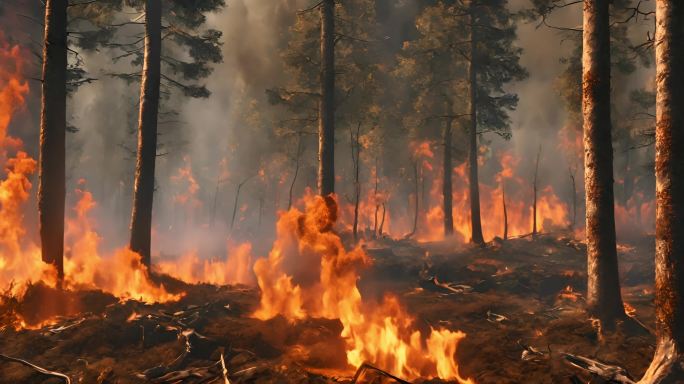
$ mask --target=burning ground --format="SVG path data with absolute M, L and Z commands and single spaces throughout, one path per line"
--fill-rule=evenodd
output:
M 572 378 L 587 381 L 590 377 L 568 363 L 564 353 L 589 357 L 608 363 L 618 363 L 636 377 L 645 370 L 655 341 L 648 330 L 653 323 L 651 262 L 646 249 L 652 249 L 652 240 L 644 239 L 638 246 L 620 246 L 624 297 L 631 314 L 646 326 L 632 320 L 620 325 L 614 335 L 601 337 L 583 310 L 585 250 L 582 244 L 560 234 L 546 234 L 533 239 L 528 237 L 492 242 L 485 247 L 457 246 L 443 242 L 421 244 L 411 241 L 378 240 L 351 251 L 362 253 L 365 267 L 359 270 L 358 291 L 359 318 L 345 319 L 345 315 L 325 313 L 326 308 L 317 306 L 332 292 L 321 287 L 317 267 L 308 282 L 317 289 L 310 292 L 301 276 L 284 272 L 294 291 L 280 300 L 291 305 L 267 314 L 266 298 L 257 287 L 239 286 L 189 285 L 160 275 L 155 278 L 171 292 L 184 295 L 176 301 L 148 305 L 136 300 L 123 301 L 97 290 L 60 293 L 41 284 L 30 286 L 21 302 L 5 300 L 0 350 L 9 355 L 70 376 L 75 382 L 130 383 L 222 382 L 221 355 L 231 382 L 350 382 L 356 368 L 350 363 L 350 327 L 359 339 L 374 344 L 361 349 L 366 358 L 375 357 L 379 366 L 414 382 L 424 382 L 430 376 L 410 377 L 411 369 L 430 369 L 435 353 L 422 353 L 396 365 L 406 339 L 411 347 L 409 330 L 426 335 L 443 329 L 445 335 L 457 335 L 457 347 L 453 361 L 462 380 L 480 383 L 526 382 L 568 382 Z M 47 383 L 59 382 L 16 363 L 0 364 L 0 377 L 7 382 Z M 50 323 L 18 328 L 9 313 L 29 318 L 36 308 L 52 302 L 64 318 L 51 317 Z M 362 332 L 376 324 L 372 315 L 392 314 L 381 323 L 388 327 L 374 339 Z M 262 262 L 273 262 L 274 253 L 291 251 L 286 244 L 276 244 L 270 258 Z M 353 290 L 356 284 L 339 281 L 335 292 Z M 307 218 L 297 211 L 298 220 L 322 219 L 309 211 Z M 316 237 L 328 232 L 303 233 L 298 234 Z M 296 243 L 297 251 L 305 251 L 306 245 Z M 79 303 L 77 310 L 70 310 L 68 303 Z M 391 334 L 391 329 L 402 329 L 400 334 Z M 324 207 L 318 202 L 308 209 Z M 281 230 L 289 225 L 281 220 Z

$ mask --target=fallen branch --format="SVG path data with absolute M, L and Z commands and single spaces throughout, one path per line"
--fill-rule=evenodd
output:
M 40 373 L 47 376 L 56 377 L 62 379 L 67 384 L 71 384 L 70 378 L 66 375 L 55 371 L 51 371 L 31 363 L 25 360 L 0 354 L 0 359 L 6 360 L 12 362 L 19 363 L 30 368 L 31 368 Z
M 380 381 L 372 380 L 375 378 L 384 377 L 392 379 L 397 382 L 401 384 L 411 384 L 410 382 L 406 381 L 395 376 L 387 372 L 373 366 L 367 363 L 363 363 L 358 369 L 353 378 L 350 384 L 371 383 L 381 382 Z M 375 376 L 370 378 L 370 382 L 365 376 L 368 372 L 372 372 Z
M 608 382 L 624 384 L 634 384 L 636 383 L 625 369 L 618 366 L 608 365 L 595 360 L 580 356 L 564 353 L 563 355 L 564 359 L 570 363 L 571 365 L 584 370 Z

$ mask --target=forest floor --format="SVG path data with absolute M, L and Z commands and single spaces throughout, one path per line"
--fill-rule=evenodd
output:
M 602 382 L 566 362 L 564 352 L 622 366 L 634 377 L 639 377 L 647 367 L 653 352 L 654 337 L 648 328 L 653 328 L 653 238 L 644 238 L 630 245 L 619 245 L 623 297 L 631 314 L 645 325 L 644 329 L 631 320 L 620 324 L 615 332 L 600 334 L 583 309 L 586 280 L 585 246 L 563 235 L 545 235 L 491 242 L 485 247 L 444 243 L 418 244 L 414 242 L 382 240 L 367 244 L 368 253 L 374 258 L 373 267 L 363 273 L 359 285 L 365 298 L 378 298 L 388 291 L 400 297 L 420 328 L 438 325 L 468 334 L 458 347 L 457 358 L 462 376 L 471 378 L 478 383 L 573 383 Z M 0 316 L 0 353 L 69 375 L 74 383 L 224 383 L 221 364 L 222 355 L 231 383 L 311 383 L 350 382 L 355 370 L 345 364 L 344 342 L 340 337 L 341 325 L 338 320 L 312 319 L 292 324 L 279 317 L 265 322 L 248 317 L 259 306 L 259 289 L 244 286 L 220 287 L 205 285 L 190 286 L 164 278 L 167 289 L 187 292 L 180 302 L 148 305 L 133 301 L 122 303 L 100 292 L 59 293 L 40 285 L 32 286 L 21 303 L 5 301 Z M 4 360 L 0 354 L 0 383 L 60 383 L 62 379 L 46 376 L 29 367 Z M 55 324 L 36 329 L 15 330 L 11 323 L 15 313 L 22 313 L 29 322 L 37 307 L 68 315 Z

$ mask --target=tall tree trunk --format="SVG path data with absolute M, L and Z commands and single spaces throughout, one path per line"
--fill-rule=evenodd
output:
M 379 184 L 378 165 L 378 157 L 376 153 L 375 162 L 375 172 L 374 198 L 375 204 L 374 221 L 373 238 L 377 237 L 378 233 L 378 215 L 380 206 L 377 201 L 378 197 Z
M 414 202 L 415 208 L 414 215 L 414 219 L 412 231 L 404 237 L 409 238 L 416 234 L 418 225 L 419 209 L 420 198 L 419 197 L 419 159 L 415 159 L 413 164 L 414 172 Z
M 611 65 L 609 13 L 609 2 L 601 0 L 584 0 L 583 48 L 583 100 L 586 208 L 586 225 L 588 268 L 588 287 L 587 302 L 590 312 L 597 317 L 605 327 L 611 327 L 617 318 L 625 316 L 619 282 L 614 214 L 613 171 L 613 153 L 611 133 L 610 69 Z
M 453 201 L 452 178 L 452 124 L 453 120 L 451 118 L 447 118 L 444 134 L 444 147 L 443 170 L 443 200 L 444 222 L 444 230 L 445 236 L 450 236 L 454 233 L 453 214 Z
M 504 219 L 504 231 L 503 238 L 504 240 L 508 240 L 508 217 L 506 201 L 505 188 L 505 179 L 502 178 L 501 182 L 502 194 L 502 200 Z
M 321 96 L 319 106 L 319 165 L 318 186 L 320 195 L 325 196 L 334 193 L 335 187 L 334 151 L 335 123 L 335 107 L 334 103 L 335 85 L 335 54 L 334 50 L 335 40 L 335 20 L 335 0 L 323 0 L 321 4 L 321 69 L 320 76 Z
M 291 209 L 293 201 L 293 193 L 296 182 L 299 174 L 300 168 L 300 164 L 302 148 L 302 137 L 300 132 L 297 139 L 297 147 L 295 161 L 295 169 L 292 181 L 289 188 L 288 205 L 287 211 Z
M 542 149 L 541 145 L 540 145 L 537 157 L 533 182 L 533 196 L 534 194 L 533 203 L 533 229 L 532 233 L 534 237 L 538 232 L 537 213 L 537 209 L 538 187 L 538 172 Z
M 571 227 L 573 231 L 576 226 L 577 206 L 577 193 L 575 175 L 575 171 L 573 171 L 570 167 L 569 169 L 569 173 L 571 181 L 572 189 L 572 200 L 573 214 L 571 224 L 572 222 Z
M 360 175 L 360 150 L 361 148 L 359 140 L 361 122 L 359 122 L 356 129 L 356 134 L 350 127 L 351 150 L 354 169 L 354 208 L 353 231 L 353 236 L 354 240 L 358 240 L 359 207 L 361 194 Z
M 65 200 L 66 188 L 65 177 L 66 102 L 67 94 L 66 88 L 67 76 L 67 0 L 48 0 L 45 7 L 45 28 L 43 54 L 42 83 L 42 103 L 40 137 L 40 160 L 38 202 L 42 258 L 44 262 L 53 264 L 57 270 L 60 282 L 64 278 L 63 263 Z
M 157 129 L 159 105 L 161 69 L 161 32 L 162 4 L 161 0 L 146 0 L 145 7 L 145 50 L 141 86 L 138 131 L 138 142 L 135 181 L 131 224 L 130 249 L 140 254 L 145 265 L 150 266 L 151 262 L 151 237 L 156 155 L 157 145 Z
M 476 40 L 474 7 L 471 5 L 470 15 L 471 41 L 471 53 L 469 73 L 470 79 L 470 93 L 471 125 L 469 135 L 469 175 L 470 191 L 471 217 L 472 237 L 471 241 L 477 244 L 484 244 L 481 221 L 480 210 L 479 183 L 478 170 L 478 151 L 477 128 L 477 65 L 476 61 L 477 53 L 477 44 Z
M 656 100 L 656 205 L 656 252 L 655 256 L 656 274 L 656 300 L 657 347 L 654 358 L 641 383 L 684 383 L 684 273 L 684 177 L 684 111 L 681 107 L 684 102 L 684 12 L 684 3 L 678 0 L 659 0 L 656 4 Z

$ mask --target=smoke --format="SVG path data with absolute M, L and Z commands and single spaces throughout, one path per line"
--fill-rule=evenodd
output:
M 266 255 L 274 234 L 277 211 L 287 208 L 287 194 L 292 177 L 293 162 L 275 134 L 284 111 L 268 103 L 265 90 L 282 86 L 287 82 L 280 52 L 290 38 L 290 28 L 296 20 L 297 11 L 312 5 L 309 0 L 234 0 L 222 11 L 209 15 L 207 27 L 222 30 L 224 59 L 205 82 L 212 96 L 207 99 L 173 99 L 164 102 L 165 110 L 178 109 L 179 116 L 160 116 L 160 153 L 156 175 L 154 253 L 171 257 L 196 250 L 202 258 L 225 254 L 226 238 L 236 241 L 253 240 L 255 255 Z M 138 88 L 108 75 L 113 72 L 131 72 L 131 66 L 125 61 L 112 63 L 110 51 L 81 54 L 88 73 L 98 80 L 80 88 L 69 100 L 69 122 L 80 130 L 68 135 L 68 200 L 74 202 L 74 192 L 83 178 L 98 204 L 94 212 L 106 248 L 113 249 L 127 242 L 133 179 L 137 116 Z M 543 148 L 539 177 L 541 185 L 550 185 L 562 201 L 569 204 L 572 200 L 568 167 L 582 165 L 582 158 L 567 156 L 558 148 L 559 133 L 570 121 L 557 87 L 558 79 L 564 68 L 561 58 L 569 56 L 573 46 L 562 34 L 534 23 L 519 23 L 517 44 L 524 49 L 521 62 L 531 75 L 527 80 L 509 86 L 521 99 L 512 117 L 513 137 L 509 142 L 493 135 L 485 135 L 484 140 L 490 144 L 488 158 L 495 159 L 506 150 L 521 159 L 519 176 L 532 181 L 535 157 L 539 147 Z M 377 49 L 384 60 L 391 60 L 401 48 L 404 41 L 415 37 L 414 19 L 426 1 L 384 0 L 376 2 L 380 25 Z M 406 202 L 413 187 L 408 180 L 410 163 L 405 132 L 397 129 L 397 139 L 389 142 L 381 155 L 381 173 L 399 186 L 399 196 L 394 196 L 389 214 L 409 213 Z M 31 154 L 37 156 L 39 86 L 32 84 L 27 112 L 18 116 L 11 129 L 24 139 Z M 295 187 L 295 197 L 303 195 L 306 187 L 315 187 L 315 140 L 309 140 L 299 180 Z M 625 111 L 630 90 L 652 85 L 653 70 L 640 68 L 626 79 L 615 100 Z M 351 175 L 348 136 L 340 131 L 337 145 L 338 173 L 346 180 Z M 189 167 L 197 188 L 194 192 L 196 214 L 190 215 L 177 197 L 188 192 L 188 178 L 176 178 L 184 167 Z M 552 24 L 575 27 L 581 24 L 581 8 L 577 6 L 562 10 L 551 19 Z M 482 181 L 491 185 L 501 168 L 497 161 L 488 161 L 482 169 Z M 632 153 L 631 161 L 640 173 L 651 154 L 647 149 Z M 625 164 L 625 154 L 616 148 L 616 180 Z M 351 182 L 339 182 L 341 196 L 351 196 Z M 400 99 L 409 97 L 400 89 L 386 91 L 387 97 Z M 516 0 L 510 2 L 514 11 L 530 5 L 529 0 Z M 370 180 L 371 174 L 368 163 L 363 163 L 362 180 Z M 11 4 L 4 7 L 3 21 L 15 13 Z M 30 36 L 32 40 L 40 40 L 40 33 L 32 26 Z M 634 36 L 643 36 L 646 26 L 635 28 Z M 578 174 L 578 196 L 582 197 L 582 175 Z M 242 182 L 238 204 L 233 203 Z M 13 25 L 24 23 L 13 16 Z M 25 31 L 20 37 L 29 44 Z

